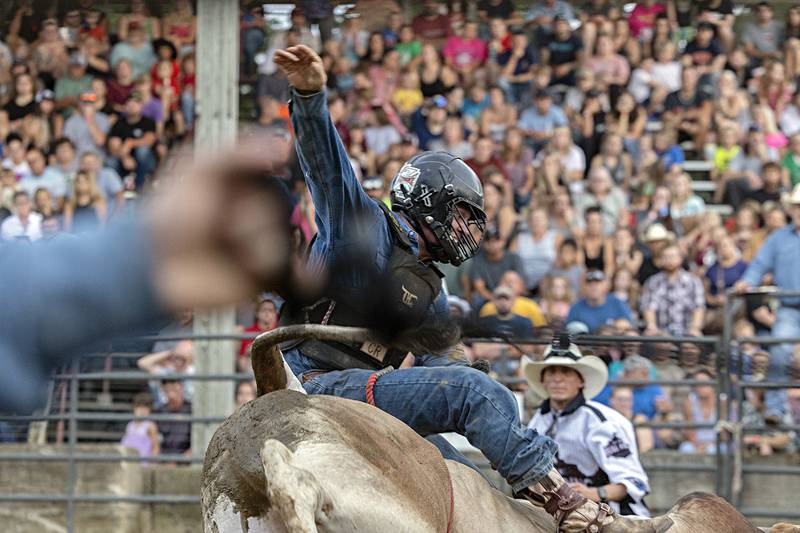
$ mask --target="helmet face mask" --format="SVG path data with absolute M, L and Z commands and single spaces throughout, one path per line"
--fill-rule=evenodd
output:
M 426 248 L 435 261 L 459 265 L 476 254 L 480 246 L 486 222 L 486 216 L 483 210 L 483 189 L 477 176 L 461 159 L 444 152 L 425 152 L 412 158 L 404 164 L 393 181 L 391 191 L 392 208 L 407 215 L 419 234 L 425 241 Z M 436 238 L 434 242 L 430 237 L 430 233 Z

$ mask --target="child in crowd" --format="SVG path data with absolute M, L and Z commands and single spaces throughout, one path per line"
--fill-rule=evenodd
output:
M 120 442 L 123 446 L 137 450 L 142 457 L 151 457 L 160 454 L 160 445 L 159 436 L 156 425 L 152 420 L 133 420 L 127 423 L 124 436 Z M 134 416 L 139 417 L 147 417 L 152 413 L 153 403 L 153 397 L 148 393 L 140 393 L 133 397 L 132 407 Z

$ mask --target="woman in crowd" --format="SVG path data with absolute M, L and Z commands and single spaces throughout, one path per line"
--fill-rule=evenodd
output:
M 146 0 L 131 0 L 130 9 L 129 13 L 124 14 L 119 18 L 117 31 L 119 39 L 123 41 L 127 39 L 130 26 L 135 23 L 143 30 L 149 41 L 161 38 L 161 27 L 160 20 L 156 17 L 150 15 Z
M 514 196 L 514 208 L 518 211 L 522 206 L 527 205 L 531 200 L 534 184 L 534 168 L 533 164 L 534 156 L 532 149 L 525 144 L 521 131 L 517 127 L 512 127 L 506 132 L 501 157 L 510 181 Z
M 624 143 L 621 135 L 614 133 L 609 133 L 603 136 L 600 153 L 594 156 L 591 163 L 591 167 L 601 166 L 606 168 L 611 176 L 615 185 L 627 188 L 631 179 L 633 170 L 633 164 L 630 155 L 624 151 Z
M 527 219 L 527 228 L 518 234 L 511 248 L 522 260 L 526 285 L 529 291 L 533 292 L 538 288 L 541 281 L 554 265 L 561 238 L 558 233 L 549 228 L 547 211 L 543 208 L 530 208 Z
M 107 219 L 107 204 L 91 175 L 80 170 L 76 175 L 71 193 L 64 206 L 64 231 L 78 233 L 92 230 L 104 225 Z
M 569 309 L 574 302 L 574 294 L 572 285 L 569 279 L 565 277 L 557 275 L 549 275 L 541 282 L 540 289 L 539 306 L 548 324 L 557 328 L 565 325 L 566 318 L 569 312 Z
M 503 142 L 506 139 L 507 131 L 516 126 L 517 120 L 517 109 L 506 101 L 505 94 L 501 88 L 497 86 L 492 86 L 489 91 L 489 105 L 481 110 L 480 121 L 481 135 L 490 137 L 497 143 Z
M 0 138 L 4 139 L 9 133 L 19 131 L 21 128 L 23 119 L 27 116 L 34 114 L 37 107 L 35 86 L 33 77 L 29 73 L 24 73 L 17 76 L 14 80 L 14 95 L 10 102 L 6 104 L 0 112 Z

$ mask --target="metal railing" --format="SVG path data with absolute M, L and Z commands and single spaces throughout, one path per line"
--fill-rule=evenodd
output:
M 66 452 L 42 454 L 17 452 L 7 453 L 0 452 L 0 461 L 22 461 L 67 462 L 67 492 L 48 494 L 20 494 L 0 493 L 0 502 L 49 502 L 66 504 L 67 531 L 74 531 L 76 503 L 199 504 L 200 496 L 179 494 L 141 495 L 76 494 L 78 463 L 112 463 L 117 462 L 198 464 L 203 462 L 203 456 L 165 455 L 146 457 L 83 452 L 78 451 L 78 422 L 126 422 L 138 420 L 186 422 L 204 424 L 219 424 L 224 417 L 205 417 L 183 414 L 153 414 L 139 418 L 130 413 L 84 412 L 79 409 L 80 384 L 92 382 L 147 382 L 165 377 L 132 371 L 112 371 L 109 364 L 103 365 L 104 371 L 81 372 L 78 360 L 67 371 L 54 375 L 54 383 L 63 383 L 66 388 L 66 400 L 63 412 L 0 416 L 0 420 L 23 423 L 44 422 L 66 423 Z M 781 388 L 800 385 L 784 382 L 741 383 L 742 364 L 737 365 L 737 375 L 730 376 L 731 330 L 732 314 L 726 312 L 726 329 L 721 337 L 678 337 L 582 336 L 574 340 L 581 346 L 618 345 L 690 342 L 709 347 L 716 353 L 716 380 L 611 380 L 608 384 L 623 386 L 658 385 L 669 387 L 688 387 L 713 384 L 717 390 L 716 420 L 712 423 L 678 422 L 650 422 L 634 424 L 638 427 L 657 429 L 715 429 L 716 438 L 715 465 L 673 463 L 653 465 L 647 468 L 654 471 L 714 473 L 714 491 L 736 504 L 741 504 L 741 480 L 744 473 L 775 474 L 800 473 L 800 467 L 746 465 L 737 453 L 741 454 L 741 435 L 758 429 L 739 427 L 737 431 L 730 432 L 731 424 L 736 424 L 732 399 L 736 399 L 736 411 L 741 414 L 743 390 L 748 387 Z M 255 335 L 233 334 L 223 336 L 193 335 L 153 336 L 136 339 L 151 342 L 162 340 L 233 340 L 252 339 Z M 239 381 L 252 378 L 250 374 L 230 373 L 220 374 L 169 375 L 170 380 L 224 380 Z M 773 509 L 747 508 L 745 514 L 764 517 L 800 518 L 800 513 L 777 512 Z M 759 338 L 742 340 L 765 344 L 784 342 L 800 342 L 800 339 Z M 498 376 L 499 381 L 510 386 L 520 385 L 523 379 L 507 374 Z M 515 339 L 515 345 L 546 345 L 550 339 Z M 113 358 L 130 358 L 142 355 L 115 352 L 100 355 L 109 361 Z M 507 338 L 473 338 L 470 342 L 497 343 L 507 344 Z M 57 386 L 50 387 L 52 398 L 57 394 Z M 781 429 L 799 431 L 800 426 L 796 426 Z M 720 445 L 726 440 L 733 443 L 728 446 Z

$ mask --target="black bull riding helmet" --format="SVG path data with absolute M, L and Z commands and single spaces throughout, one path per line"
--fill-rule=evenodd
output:
M 409 159 L 398 172 L 391 185 L 392 210 L 404 213 L 409 217 L 414 228 L 425 241 L 426 247 L 435 261 L 459 265 L 476 254 L 480 245 L 486 225 L 482 185 L 477 175 L 463 160 L 445 152 L 424 152 Z M 428 227 L 436 237 L 435 243 L 424 237 L 423 227 Z

